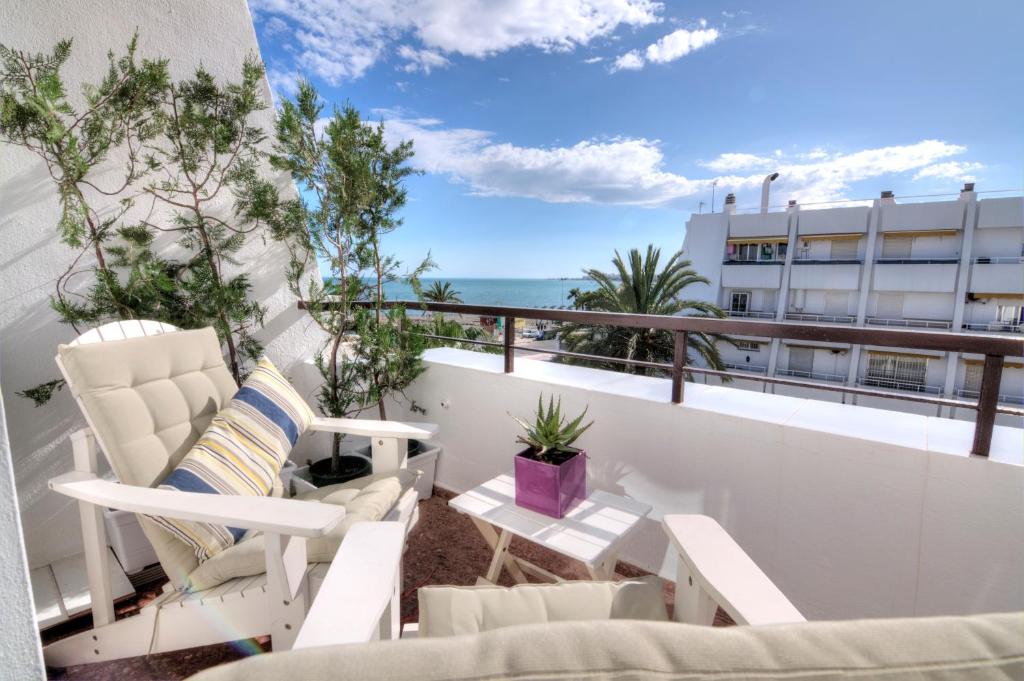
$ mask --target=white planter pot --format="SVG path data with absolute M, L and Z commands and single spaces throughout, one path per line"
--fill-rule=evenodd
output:
M 127 511 L 104 509 L 104 519 L 108 542 L 124 572 L 130 575 L 139 572 L 148 566 L 159 562 L 157 555 L 142 529 L 135 514 Z

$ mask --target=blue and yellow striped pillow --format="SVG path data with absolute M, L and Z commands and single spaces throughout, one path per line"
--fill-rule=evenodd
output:
M 275 480 L 296 441 L 308 428 L 314 416 L 308 405 L 265 356 L 231 400 L 212 420 L 208 428 L 172 472 L 164 479 L 158 488 L 212 494 L 269 495 Z M 191 547 L 201 562 L 234 544 L 245 534 L 244 529 L 162 517 L 151 517 L 155 522 Z

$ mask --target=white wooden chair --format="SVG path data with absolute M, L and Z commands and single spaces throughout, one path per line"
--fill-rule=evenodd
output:
M 55 642 L 43 650 L 48 666 L 66 666 L 176 650 L 270 634 L 274 651 L 290 649 L 311 605 L 321 588 L 332 594 L 334 624 L 361 630 L 366 638 L 398 636 L 400 562 L 406 535 L 417 520 L 416 490 L 407 488 L 381 522 L 355 523 L 346 533 L 333 563 L 307 564 L 306 539 L 323 537 L 346 517 L 345 506 L 283 498 L 185 493 L 105 480 L 99 476 L 97 445 L 116 472 L 125 462 L 115 460 L 104 441 L 113 431 L 84 401 L 60 355 L 56 358 L 89 426 L 71 435 L 75 470 L 50 480 L 50 489 L 78 500 L 92 603 L 93 629 Z M 105 529 L 102 514 L 104 508 L 220 524 L 263 533 L 266 573 L 236 578 L 200 592 L 169 588 L 137 615 L 115 621 L 108 570 Z M 316 418 L 310 430 L 371 436 L 374 475 L 404 469 L 407 438 L 429 439 L 438 431 L 435 425 L 348 419 Z M 112 322 L 81 335 L 71 346 L 133 339 L 165 347 L 177 328 L 153 321 Z M 232 380 L 220 373 L 220 393 L 211 382 L 210 395 L 191 394 L 186 434 L 174 446 L 180 460 L 224 400 L 230 399 Z M 376 586 L 386 576 L 390 593 L 384 604 L 367 604 L 361 585 L 367 582 Z M 217 347 L 211 352 L 224 362 Z

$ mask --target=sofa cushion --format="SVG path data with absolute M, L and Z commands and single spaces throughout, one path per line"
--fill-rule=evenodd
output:
M 206 429 L 213 417 L 237 392 L 238 387 L 225 363 L 216 333 L 211 327 L 129 339 L 78 345 L 60 345 L 58 355 L 73 396 L 79 399 L 107 460 L 121 483 L 151 488 L 169 474 Z M 139 516 L 141 526 L 153 546 L 167 575 L 177 587 L 199 562 L 188 546 L 144 516 Z
M 158 486 L 163 489 L 210 494 L 268 496 L 292 447 L 312 422 L 313 414 L 308 405 L 266 357 L 259 360 L 255 369 L 227 405 L 216 414 L 203 434 L 174 469 Z M 240 540 L 245 533 L 245 529 L 168 517 L 151 516 L 152 520 L 191 548 L 201 563 Z
M 426 637 L 461 635 L 517 625 L 577 620 L 637 619 L 663 621 L 668 619 L 660 580 L 656 576 L 641 579 L 615 582 L 580 581 L 555 584 L 522 584 L 509 588 L 497 586 L 458 587 L 454 586 L 430 586 L 419 588 L 419 636 Z
M 309 563 L 331 562 L 349 528 L 357 522 L 382 520 L 395 505 L 404 492 L 412 488 L 417 478 L 417 472 L 403 469 L 392 473 L 372 475 L 337 485 L 322 488 L 295 498 L 315 503 L 331 503 L 345 506 L 346 514 L 342 521 L 324 536 L 306 540 L 307 559 Z M 266 571 L 266 563 L 264 539 L 261 534 L 255 533 L 200 564 L 186 579 L 186 588 L 195 591 L 211 588 L 236 577 L 254 576 Z
M 330 646 L 256 656 L 199 673 L 191 681 L 260 681 L 298 677 L 306 681 L 377 681 L 411 678 L 421 681 L 480 681 L 486 679 L 583 679 L 594 681 L 668 679 L 833 681 L 845 678 L 878 681 L 908 681 L 1004 680 L 1024 678 L 1024 612 L 975 616 L 849 621 L 718 628 L 669 623 L 618 620 L 558 623 L 504 628 L 475 635 Z

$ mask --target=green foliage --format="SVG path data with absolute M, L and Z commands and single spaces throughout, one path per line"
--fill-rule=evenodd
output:
M 585 271 L 586 276 L 598 284 L 598 289 L 575 295 L 576 306 L 591 310 L 634 314 L 677 315 L 724 318 L 726 313 L 715 304 L 680 297 L 685 288 L 696 283 L 708 283 L 707 279 L 697 274 L 679 252 L 673 254 L 664 267 L 659 269 L 660 250 L 649 245 L 644 255 L 637 249 L 631 249 L 625 261 L 617 250 L 613 262 L 619 279 L 595 269 Z M 579 324 L 567 324 L 560 327 L 559 338 L 564 348 L 572 352 L 648 362 L 671 362 L 675 342 L 671 333 L 663 330 Z M 688 333 L 688 351 L 695 351 L 713 369 L 725 368 L 715 342 L 728 339 L 718 334 Z M 600 364 L 602 368 L 645 374 L 654 373 L 653 369 L 626 366 L 610 362 Z
M 439 303 L 462 303 L 463 301 L 460 296 L 460 291 L 455 290 L 451 282 L 447 282 L 434 281 L 429 288 L 422 291 L 420 295 L 421 300 L 428 302 Z
M 428 335 L 473 341 L 485 340 L 489 338 L 481 328 L 471 325 L 465 325 L 454 319 L 447 319 L 442 313 L 435 313 L 428 318 L 426 322 L 422 324 L 422 328 Z M 454 347 L 460 349 L 496 354 L 502 354 L 503 350 L 497 346 L 486 346 L 473 343 L 463 343 L 433 338 L 426 338 L 426 347 Z
M 517 417 L 511 417 L 525 430 L 525 435 L 518 436 L 516 441 L 528 445 L 536 459 L 554 464 L 552 454 L 570 452 L 574 451 L 571 446 L 581 435 L 593 425 L 593 421 L 585 425 L 581 426 L 588 410 L 587 408 L 578 416 L 567 423 L 561 411 L 561 398 L 555 403 L 553 396 L 549 398 L 548 407 L 544 408 L 542 393 L 538 398 L 538 406 L 532 423 Z
M 16 393 L 18 396 L 30 399 L 34 402 L 34 406 L 38 407 L 47 403 L 52 397 L 55 392 L 62 390 L 66 383 L 65 379 L 55 379 L 31 388 Z
M 57 191 L 61 215 L 56 226 L 62 242 L 72 249 L 67 270 L 58 278 L 51 305 L 63 321 L 80 333 L 83 326 L 125 319 L 153 319 L 189 329 L 213 325 L 226 347 L 236 381 L 244 377 L 244 362 L 262 351 L 252 332 L 263 323 L 264 307 L 250 299 L 252 285 L 247 276 L 228 274 L 249 236 L 267 233 L 274 239 L 293 239 L 298 218 L 295 205 L 280 201 L 272 184 L 260 175 L 264 131 L 250 123 L 252 115 L 265 108 L 258 93 L 263 67 L 253 58 L 243 63 L 239 82 L 220 84 L 201 67 L 187 80 L 171 82 L 167 60 L 137 60 L 137 39 L 134 35 L 122 55 L 109 54 L 107 70 L 95 82 L 80 84 L 84 107 L 75 109 L 61 73 L 71 54 L 71 41 L 60 41 L 49 54 L 31 54 L 0 46 L 0 139 L 40 157 Z M 48 400 L 59 381 L 52 381 L 23 392 L 38 405 Z M 158 235 L 175 235 L 184 255 L 164 256 L 168 249 L 156 245 Z M 143 199 L 148 216 L 134 223 L 128 213 Z M 112 160 L 124 161 L 121 173 L 112 182 Z M 233 195 L 234 211 L 222 209 L 227 191 Z

